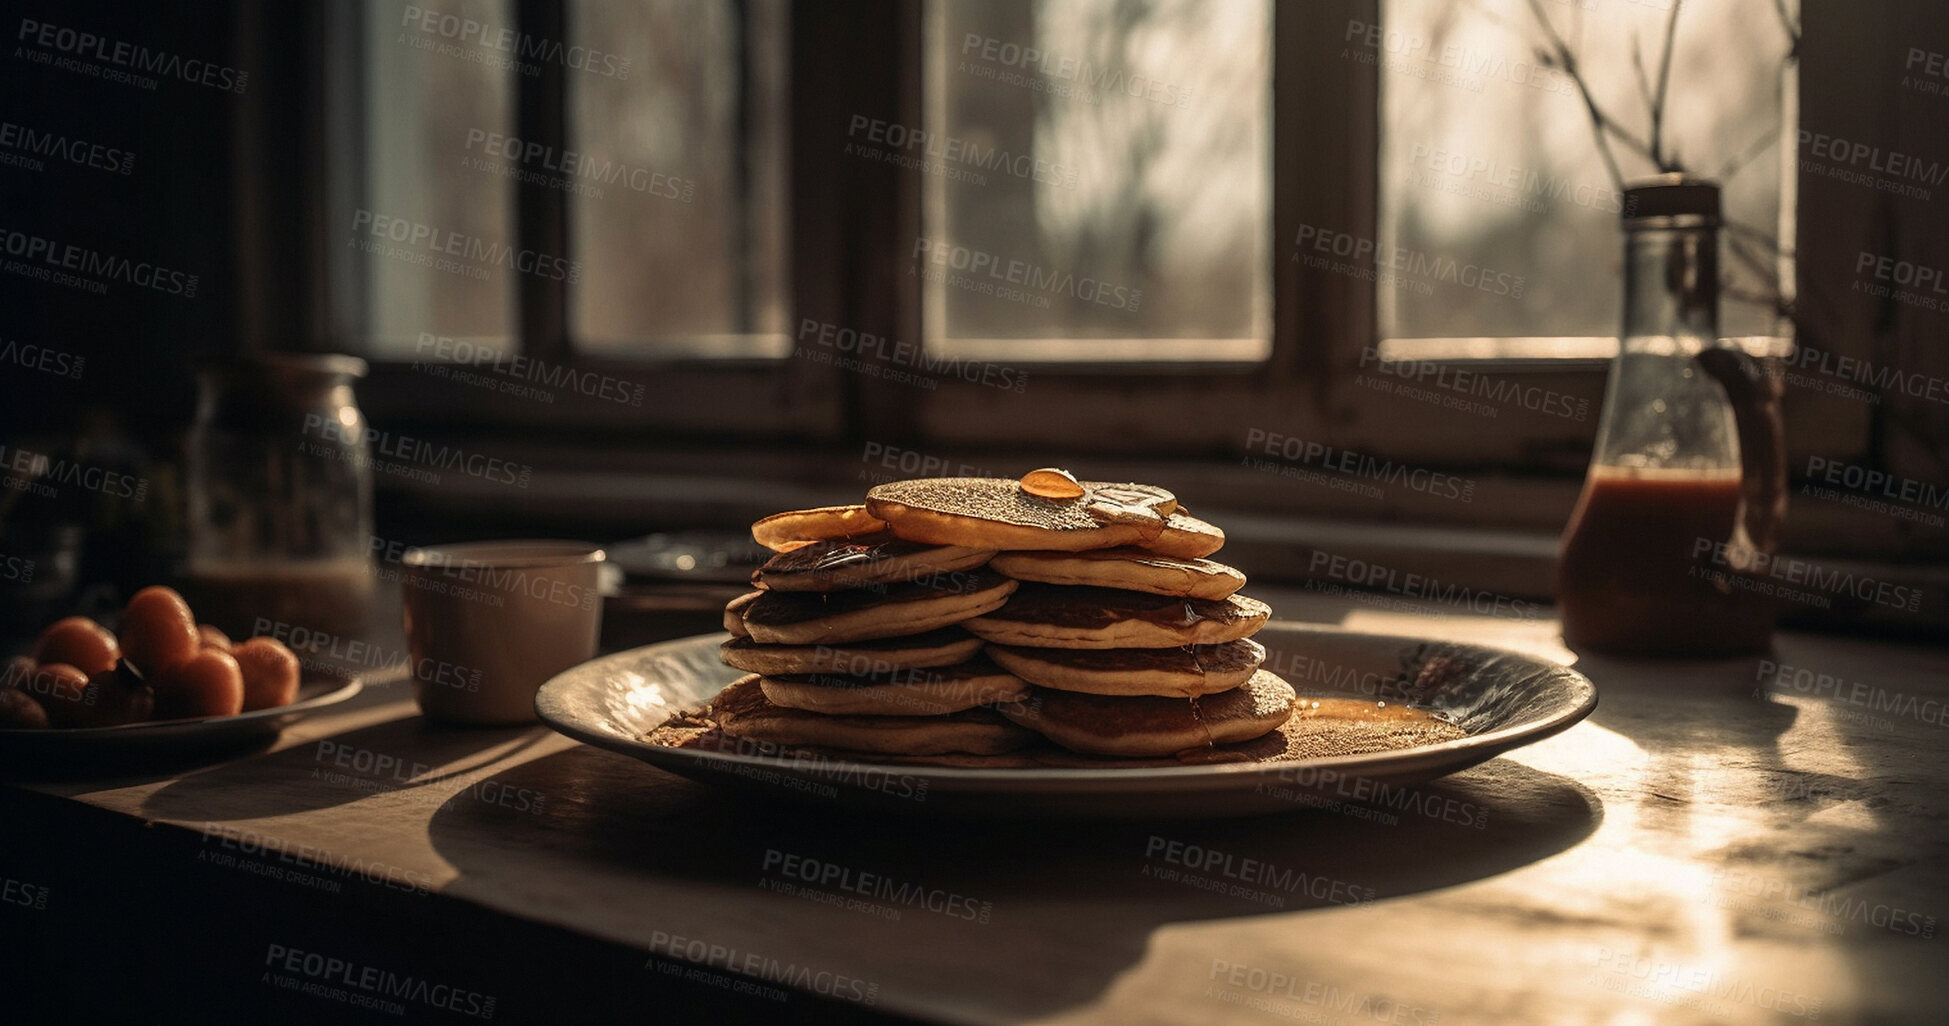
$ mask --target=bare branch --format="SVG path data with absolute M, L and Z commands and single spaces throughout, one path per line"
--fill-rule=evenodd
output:
M 1730 219 L 1724 219 L 1721 224 L 1730 238 L 1746 238 L 1774 252 L 1789 256 L 1793 255 L 1790 248 L 1783 248 L 1771 234 L 1763 229 Z
M 1767 128 L 1750 144 L 1721 166 L 1717 174 L 1718 179 L 1723 183 L 1766 150 L 1780 135 L 1783 126 L 1776 122 Z
M 1539 49 L 1539 59 L 1553 59 L 1576 84 L 1589 116 L 1600 154 L 1615 185 L 1621 193 L 1624 188 L 1624 178 L 1610 147 L 1607 132 L 1618 136 L 1620 140 L 1649 156 L 1649 148 L 1602 112 L 1579 72 L 1575 56 L 1549 20 L 1539 0 L 1527 0 L 1533 16 L 1549 39 L 1552 51 L 1546 54 Z
M 1652 158 L 1661 171 L 1683 170 L 1675 157 L 1667 159 L 1662 148 L 1662 135 L 1663 117 L 1675 41 L 1676 26 L 1683 0 L 1674 0 L 1667 21 L 1655 99 L 1651 106 L 1650 150 Z
M 1633 32 L 1631 39 L 1631 51 L 1632 65 L 1640 95 L 1655 122 L 1657 107 L 1645 68 L 1639 37 Z

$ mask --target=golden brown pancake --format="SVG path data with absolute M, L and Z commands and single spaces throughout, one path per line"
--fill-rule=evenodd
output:
M 1035 732 L 1016 726 L 989 709 L 973 709 L 936 716 L 837 716 L 780 707 L 765 697 L 758 675 L 752 674 L 730 684 L 705 711 L 723 733 L 736 738 L 781 745 L 842 748 L 863 752 L 920 755 L 953 753 L 988 754 L 1010 751 L 1035 742 Z
M 937 546 L 903 540 L 884 532 L 851 539 L 834 539 L 812 542 L 777 554 L 752 573 L 751 583 L 761 588 L 777 591 L 831 591 L 880 584 L 909 582 L 938 573 L 977 568 L 988 562 L 995 550 L 952 546 Z
M 1073 498 L 1045 498 L 1025 491 L 1019 482 L 1001 478 L 934 478 L 892 482 L 874 487 L 867 495 L 866 509 L 872 516 L 883 519 L 898 537 L 934 544 L 1010 550 L 1038 549 L 1072 551 L 1126 545 L 1157 538 L 1165 529 L 1165 519 L 1176 507 L 1176 499 L 1168 490 L 1135 483 L 1080 482 L 1083 494 Z
M 920 634 L 832 645 L 765 645 L 746 637 L 730 639 L 720 647 L 724 663 L 749 672 L 774 675 L 813 673 L 829 673 L 860 677 L 886 674 L 901 670 L 946 666 L 972 659 L 984 643 L 958 627 L 948 627 Z
M 760 591 L 751 591 L 731 600 L 724 609 L 723 620 L 724 629 L 736 637 L 748 637 L 748 632 L 743 623 L 743 613 L 764 593 Z
M 1222 529 L 1180 510 L 1168 516 L 1164 531 L 1156 538 L 1138 543 L 1139 547 L 1158 554 L 1185 559 L 1197 559 L 1212 555 L 1224 545 L 1225 535 Z
M 966 621 L 962 626 L 975 635 L 998 645 L 1087 649 L 1154 648 L 1220 643 L 1250 636 L 1266 622 L 1271 611 L 1263 602 L 1237 594 L 1220 601 L 1169 597 L 1129 591 L 1029 583 L 1022 585 L 1001 608 Z
M 765 695 L 774 705 L 832 715 L 872 715 L 917 716 L 941 715 L 990 704 L 1021 701 L 1030 694 L 1030 684 L 982 658 L 947 667 L 901 671 L 875 678 L 857 678 L 823 674 L 762 676 L 760 683 Z
M 1071 750 L 1092 754 L 1131 757 L 1162 757 L 1183 751 L 1246 741 L 1266 735 L 1282 726 L 1294 712 L 1296 696 L 1289 684 L 1269 671 L 1258 670 L 1243 687 L 1194 699 L 1155 697 L 1116 697 L 1040 689 L 1026 702 L 998 707 L 1003 715 Z
M 944 627 L 999 608 L 1019 583 L 986 568 L 941 574 L 921 581 L 826 593 L 763 591 L 743 609 L 742 625 L 751 638 L 763 644 L 804 645 L 838 643 L 918 634 Z
M 885 531 L 886 524 L 872 516 L 860 505 L 846 505 L 785 512 L 762 518 L 751 526 L 753 538 L 760 544 L 775 551 L 785 551 L 816 541 L 858 537 Z
M 1227 691 L 1245 684 L 1264 662 L 1265 648 L 1249 638 L 1213 645 L 1148 649 L 1086 649 L 1034 648 L 988 645 L 987 654 L 995 663 L 1027 681 L 1046 688 L 1105 695 L 1146 695 L 1187 697 Z
M 1077 552 L 1028 551 L 1000 553 L 989 562 L 994 569 L 1018 580 L 1064 585 L 1116 588 L 1165 595 L 1220 600 L 1238 591 L 1247 582 L 1244 574 L 1229 566 L 1206 559 L 1182 559 L 1135 548 L 1115 548 Z

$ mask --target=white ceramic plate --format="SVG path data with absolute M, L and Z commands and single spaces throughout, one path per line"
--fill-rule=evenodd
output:
M 152 721 L 118 726 L 56 729 L 0 729 L 0 758 L 9 762 L 50 757 L 60 758 L 98 753 L 117 754 L 160 754 L 226 748 L 277 734 L 285 726 L 318 709 L 343 702 L 358 694 L 362 686 L 358 678 L 326 671 L 305 670 L 297 700 L 289 705 L 223 717 Z
M 1379 635 L 1274 623 L 1254 637 L 1270 650 L 1266 664 L 1305 694 L 1400 701 L 1434 711 L 1470 733 L 1455 741 L 1388 752 L 1313 760 L 1155 768 L 1039 768 L 971 769 L 888 764 L 791 754 L 766 745 L 747 753 L 652 745 L 641 738 L 675 712 L 699 707 L 743 673 L 719 662 L 717 649 L 727 634 L 698 636 L 629 650 L 581 664 L 545 683 L 535 702 L 541 718 L 560 733 L 704 782 L 789 798 L 917 812 L 1096 817 L 1207 817 L 1284 811 L 1375 791 L 1348 786 L 1357 779 L 1394 786 L 1418 783 L 1461 770 L 1568 728 L 1596 708 L 1596 689 L 1584 676 L 1554 662 L 1504 650 L 1404 636 Z

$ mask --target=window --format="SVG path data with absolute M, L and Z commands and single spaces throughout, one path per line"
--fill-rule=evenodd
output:
M 925 123 L 919 135 L 888 126 L 880 134 L 905 143 L 925 177 L 924 233 L 912 249 L 922 278 L 927 347 L 943 354 L 994 360 L 1262 360 L 1271 343 L 1270 260 L 1271 4 L 1265 0 L 1128 4 L 1107 0 L 935 0 L 927 6 Z
M 1379 291 L 1382 336 L 1387 339 L 1525 336 L 1609 340 L 1616 335 L 1621 291 L 1592 285 L 1618 276 L 1620 183 L 1607 168 L 1576 82 L 1557 62 L 1540 60 L 1558 38 L 1579 58 L 1577 71 L 1599 103 L 1643 147 L 1615 139 L 1608 144 L 1625 182 L 1660 170 L 1644 152 L 1651 144 L 1692 171 L 1721 180 L 1726 221 L 1722 329 L 1726 335 L 1772 334 L 1780 327 L 1769 297 L 1780 277 L 1772 240 L 1792 238 L 1792 206 L 1781 202 L 1783 124 L 1792 87 L 1791 38 L 1771 11 L 1758 4 L 1597 3 L 1592 0 L 1483 0 L 1475 4 L 1433 4 L 1415 0 L 1384 0 L 1380 36 L 1362 40 L 1379 58 L 1384 129 L 1377 164 L 1381 187 L 1380 240 L 1416 269 L 1458 263 L 1467 274 L 1405 273 Z M 1681 12 L 1679 44 L 1664 75 L 1665 31 Z M 1566 355 L 1606 349 L 1565 342 Z M 1663 111 L 1653 135 L 1652 105 Z
M 1669 5 L 1550 0 L 1440 4 L 1401 0 L 1276 4 L 1266 0 L 936 0 L 829 5 L 771 0 L 548 4 L 498 0 L 446 0 L 414 14 L 373 2 L 360 35 L 368 175 L 359 206 L 568 270 L 559 277 L 491 267 L 487 279 L 412 264 L 422 253 L 359 253 L 369 298 L 356 333 L 379 358 L 408 362 L 434 337 L 478 338 L 539 359 L 632 375 L 657 393 L 639 409 L 528 405 L 404 377 L 399 406 L 408 415 L 489 425 L 624 425 L 696 437 L 911 444 L 935 449 L 1236 458 L 1251 430 L 1275 431 L 1420 463 L 1576 473 L 1585 463 L 1616 313 L 1616 189 L 1569 79 L 1534 56 L 1559 33 L 1604 104 L 1643 135 L 1641 95 L 1654 91 Z M 1730 297 L 1758 295 L 1775 269 L 1769 239 L 1793 239 L 1790 127 L 1797 89 L 1785 25 L 1767 4 L 1686 6 L 1662 137 L 1688 165 L 1728 181 Z M 1371 388 L 1371 370 L 1404 359 L 1469 360 L 1477 372 L 1561 392 L 1577 418 L 1511 407 L 1488 419 Z M 1307 243 L 1329 235 L 1470 267 L 1467 281 L 1305 263 Z M 1727 333 L 1776 330 L 1767 306 L 1727 304 Z M 1643 83 L 1629 54 L 1633 38 L 1645 56 Z M 1620 152 L 1626 176 L 1650 166 Z
M 816 383 L 831 374 L 790 360 L 792 214 L 789 121 L 790 9 L 785 0 L 554 4 L 477 0 L 408 5 L 369 0 L 342 34 L 348 88 L 362 95 L 342 148 L 355 179 L 337 189 L 326 244 L 343 248 L 340 274 L 355 285 L 341 332 L 376 363 L 365 391 L 376 411 L 420 423 L 573 429 L 618 424 L 749 435 L 797 431 L 812 439 L 836 430 L 840 396 Z M 577 402 L 575 394 L 526 386 L 586 374 L 604 375 L 603 394 L 634 397 L 622 403 Z M 726 391 L 806 394 L 801 403 L 724 404 Z M 441 363 L 486 364 L 522 387 L 437 370 Z
M 571 253 L 582 269 L 581 281 L 569 289 L 569 334 L 577 351 L 620 359 L 678 356 L 783 356 L 787 354 L 786 143 L 784 98 L 787 69 L 785 5 L 781 2 L 713 3 L 679 0 L 639 3 L 576 0 L 568 5 L 568 23 L 575 39 L 621 41 L 628 52 L 627 75 L 575 74 L 567 77 L 569 142 L 583 171 L 564 177 Z
M 500 348 L 516 336 L 515 277 L 503 268 L 462 260 L 440 266 L 433 228 L 502 252 L 515 243 L 511 191 L 506 179 L 470 168 L 469 157 L 480 153 L 479 139 L 514 135 L 514 83 L 510 75 L 492 65 L 420 49 L 420 43 L 445 42 L 437 33 L 410 33 L 401 26 L 397 8 L 389 4 L 367 3 L 361 30 L 368 87 L 364 92 L 365 158 L 353 208 L 333 221 L 343 241 L 332 240 L 352 253 L 365 300 L 357 313 L 368 356 L 412 359 L 419 334 L 429 332 Z M 477 24 L 510 24 L 513 4 L 506 0 L 461 0 L 449 8 L 455 17 Z M 429 229 L 421 241 L 413 240 L 415 225 Z

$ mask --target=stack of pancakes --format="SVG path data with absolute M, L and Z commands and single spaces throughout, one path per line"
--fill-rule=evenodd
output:
M 873 488 L 865 504 L 782 513 L 753 525 L 754 538 L 779 553 L 753 574 L 754 590 L 726 606 L 724 661 L 749 673 L 722 692 L 706 714 L 728 736 L 773 744 L 903 756 L 996 755 L 1051 741 L 1077 753 L 1128 758 L 1160 757 L 1263 738 L 1287 722 L 1296 704 L 1292 687 L 1260 666 L 1266 651 L 1248 638 L 1270 618 L 1266 604 L 1237 594 L 1245 575 L 1207 558 L 1224 544 L 1224 532 L 1183 512 L 1170 492 L 1149 485 L 1077 482 L 1061 471 L 1039 470 L 1018 481 L 990 478 L 940 478 L 895 482 Z

